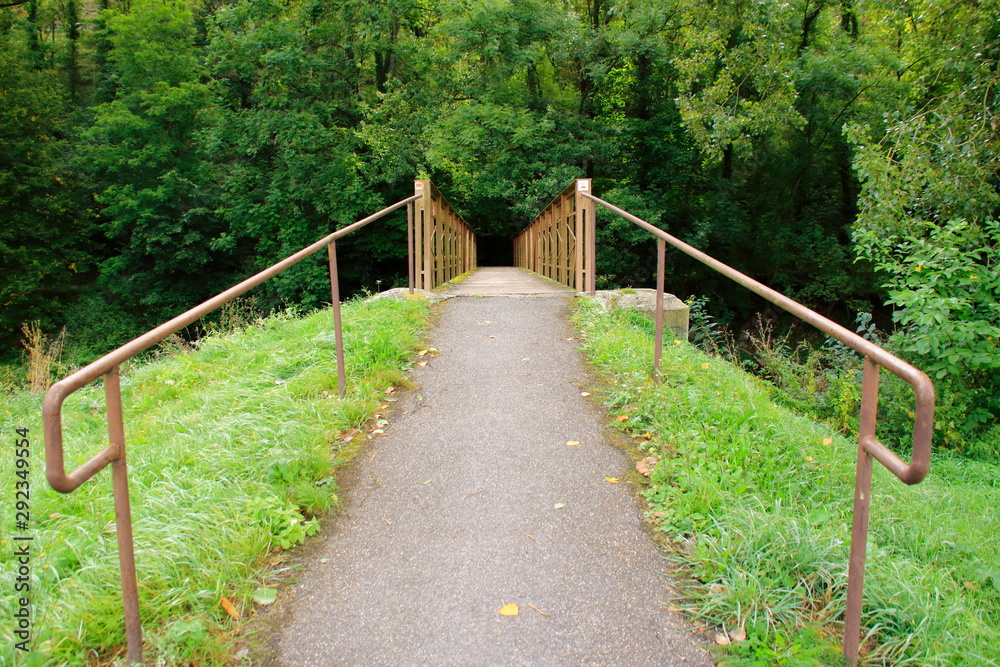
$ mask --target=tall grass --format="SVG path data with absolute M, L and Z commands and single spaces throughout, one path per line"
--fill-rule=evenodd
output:
M 688 562 L 687 608 L 698 617 L 728 632 L 742 628 L 748 636 L 726 648 L 725 665 L 838 665 L 844 612 L 856 444 L 829 427 L 772 402 L 773 387 L 720 359 L 709 357 L 684 341 L 673 341 L 664 346 L 662 384 L 651 384 L 652 327 L 643 316 L 620 311 L 608 314 L 585 302 L 574 315 L 590 360 L 608 379 L 602 394 L 609 405 L 630 417 L 622 425 L 634 433 L 648 454 L 658 458 L 645 491 L 650 518 L 666 536 L 683 546 L 677 553 Z M 863 665 L 999 665 L 1000 656 L 1000 467 L 936 450 L 929 478 L 916 487 L 907 487 L 876 465 L 865 591 Z
M 388 385 L 405 381 L 404 369 L 426 325 L 427 309 L 422 303 L 383 300 L 346 304 L 344 310 L 348 398 L 338 399 L 332 316 L 328 310 L 301 317 L 289 312 L 232 333 L 211 335 L 200 342 L 196 351 L 181 352 L 127 369 L 122 378 L 137 566 L 146 656 L 150 665 L 227 664 L 238 625 L 220 605 L 225 597 L 243 617 L 252 612 L 254 590 L 268 583 L 268 559 L 316 530 L 315 516 L 337 503 L 334 467 L 350 454 L 341 432 L 363 424 L 378 408 Z M 0 664 L 69 665 L 104 662 L 121 655 L 124 637 L 109 473 L 103 472 L 70 495 L 57 495 L 44 482 L 39 398 L 26 391 L 6 394 L 0 412 L 5 438 L 14 439 L 14 428 L 29 428 L 32 445 L 31 495 L 34 543 L 31 596 L 34 607 L 33 651 L 29 656 L 15 650 L 10 623 L 0 623 Z M 70 470 L 107 444 L 102 387 L 95 384 L 73 395 L 64 406 L 66 465 Z M 12 558 L 13 491 L 0 507 L 0 521 L 6 530 L 0 538 L 0 598 L 5 619 L 15 610 L 14 575 L 16 564 Z M 2 487 L 12 490 L 15 477 L 13 455 L 0 460 Z

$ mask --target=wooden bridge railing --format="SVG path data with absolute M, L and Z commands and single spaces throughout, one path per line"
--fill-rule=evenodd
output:
M 595 228 L 595 208 L 593 202 L 584 196 L 590 189 L 591 182 L 588 178 L 574 181 L 555 198 L 514 240 L 514 262 L 516 266 L 528 269 L 580 291 L 594 292 L 595 287 L 595 263 L 596 251 Z
M 430 180 L 416 180 L 415 185 L 415 195 L 421 195 L 414 203 L 414 209 L 408 225 L 410 288 L 430 290 L 476 267 L 477 263 L 476 235 Z

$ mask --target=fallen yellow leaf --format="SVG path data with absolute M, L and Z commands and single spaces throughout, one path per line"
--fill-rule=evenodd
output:
M 700 365 L 702 369 L 707 369 L 710 367 L 709 363 L 704 363 Z
M 618 415 L 617 418 L 618 421 L 621 422 L 627 421 L 629 419 L 628 415 Z
M 823 442 L 824 445 L 828 445 L 832 444 L 833 440 L 833 438 L 832 437 L 828 437 L 824 439 Z
M 425 349 L 418 351 L 418 355 L 421 356 L 423 356 L 427 354 L 429 350 L 428 349 Z
M 613 477 L 606 477 L 605 480 L 606 481 L 610 483 L 618 483 L 620 479 Z
M 426 360 L 422 360 L 422 361 L 417 362 L 417 365 L 422 367 L 427 365 L 428 362 Z
M 591 395 L 591 393 L 589 392 L 581 392 L 581 396 L 586 397 Z
M 580 444 L 580 442 L 578 441 L 574 441 L 570 440 L 572 441 L 567 441 L 566 445 L 569 446 L 579 446 Z
M 220 601 L 220 604 L 225 611 L 230 616 L 235 620 L 239 620 L 240 615 L 232 603 L 226 598 L 222 597 Z
M 503 616 L 517 616 L 519 612 L 519 608 L 517 604 L 512 603 L 510 604 L 506 604 L 500 609 L 498 613 Z

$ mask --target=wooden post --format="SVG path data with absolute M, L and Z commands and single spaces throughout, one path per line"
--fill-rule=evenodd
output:
M 587 291 L 593 296 L 596 284 L 595 278 L 596 254 L 595 223 L 594 219 L 595 209 L 593 202 L 579 194 L 584 192 L 591 193 L 591 179 L 577 179 L 576 184 L 576 207 L 577 223 L 582 232 L 577 242 L 581 247 L 581 271 L 586 284 L 581 284 L 580 291 Z

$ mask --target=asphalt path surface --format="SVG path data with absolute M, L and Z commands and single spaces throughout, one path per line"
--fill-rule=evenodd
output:
M 304 575 L 290 592 L 286 626 L 275 641 L 275 665 L 713 665 L 698 636 L 669 607 L 667 562 L 649 535 L 625 478 L 632 464 L 604 426 L 609 416 L 593 399 L 581 396 L 591 385 L 566 316 L 572 292 L 527 275 L 482 270 L 458 286 L 443 304 L 429 343 L 439 352 L 411 373 L 417 389 L 399 393 L 383 436 L 374 436 L 347 476 L 346 507 L 315 551 Z M 518 616 L 499 615 L 505 604 L 518 604 Z M 482 296 L 505 290 L 530 296 Z M 502 287 L 512 280 L 523 288 Z

